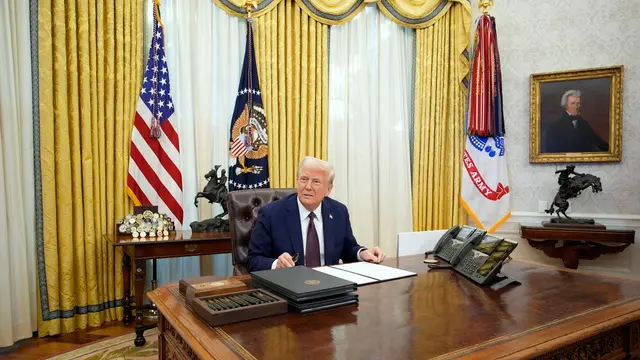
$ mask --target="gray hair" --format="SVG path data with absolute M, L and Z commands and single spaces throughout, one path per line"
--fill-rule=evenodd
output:
M 563 95 L 561 99 L 561 107 L 563 107 L 563 108 L 567 106 L 568 98 L 569 97 L 571 96 L 576 97 L 581 97 L 581 91 L 579 90 L 567 90 Z
M 331 186 L 334 182 L 335 176 L 335 171 L 333 165 L 326 161 L 310 156 L 306 156 L 299 165 L 296 176 L 299 177 L 302 170 L 307 168 L 316 169 L 320 169 L 326 172 L 328 177 L 328 181 Z

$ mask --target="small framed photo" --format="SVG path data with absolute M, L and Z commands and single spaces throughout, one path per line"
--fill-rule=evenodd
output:
M 622 152 L 622 98 L 623 66 L 599 68 L 534 74 L 530 75 L 530 140 L 530 163 L 621 162 Z

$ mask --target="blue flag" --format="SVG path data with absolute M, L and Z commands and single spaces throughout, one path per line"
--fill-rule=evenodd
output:
M 269 187 L 268 162 L 268 144 L 266 115 L 263 107 L 254 50 L 252 22 L 248 20 L 245 52 L 243 66 L 234 111 L 231 122 L 229 152 L 230 157 L 229 172 L 229 191 L 248 189 L 265 188 Z

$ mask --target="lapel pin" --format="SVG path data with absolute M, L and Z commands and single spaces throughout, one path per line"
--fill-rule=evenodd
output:
M 329 214 L 329 218 L 332 219 L 333 219 L 333 218 L 332 214 Z

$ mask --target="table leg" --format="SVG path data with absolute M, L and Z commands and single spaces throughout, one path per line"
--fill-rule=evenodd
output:
M 144 292 L 146 268 L 146 264 L 145 260 L 136 260 L 135 263 L 136 268 L 135 277 L 136 308 L 136 337 L 134 343 L 137 346 L 143 346 L 146 341 L 143 335 L 145 330 L 143 313 L 144 305 Z
M 131 299 L 130 298 L 130 272 L 131 268 L 130 259 L 129 255 L 124 254 L 123 259 L 123 265 L 124 287 L 124 315 L 123 320 L 124 324 L 129 324 L 131 321 L 131 313 L 132 311 L 130 303 Z

